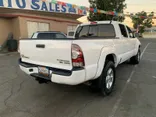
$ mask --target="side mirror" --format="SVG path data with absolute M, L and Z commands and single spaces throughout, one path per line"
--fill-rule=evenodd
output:
M 135 33 L 135 35 L 134 33 L 135 37 L 139 37 L 139 33 Z
M 130 37 L 130 38 L 134 38 L 134 37 L 133 33 L 129 33 Z

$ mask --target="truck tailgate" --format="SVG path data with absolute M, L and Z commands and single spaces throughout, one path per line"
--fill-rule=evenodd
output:
M 45 66 L 62 69 L 71 70 L 72 70 L 71 53 L 71 48 L 72 40 L 21 40 L 20 43 L 20 53 L 22 61 L 25 62 L 34 64 L 38 65 Z

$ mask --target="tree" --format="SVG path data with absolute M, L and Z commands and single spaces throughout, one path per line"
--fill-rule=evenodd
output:
M 125 8 L 126 8 L 125 0 L 89 0 L 90 6 L 92 8 L 96 8 L 100 10 L 109 11 L 116 11 L 118 13 L 123 13 L 124 9 Z M 107 20 L 111 20 L 113 16 L 104 14 L 102 13 L 98 14 L 100 13 L 94 13 L 90 11 L 90 13 L 88 19 L 88 20 L 93 21 L 100 21 Z M 124 19 L 124 17 L 114 17 L 114 20 L 117 21 L 117 20 L 119 21 L 123 21 Z
M 148 13 L 144 11 L 140 12 L 139 12 L 135 14 L 131 14 L 131 17 L 133 24 L 134 29 L 137 29 L 138 31 L 139 34 L 140 32 L 141 36 L 143 32 L 144 34 L 145 28 L 151 28 L 153 23 L 153 20 L 154 12 L 149 13 L 151 14 L 146 14 Z

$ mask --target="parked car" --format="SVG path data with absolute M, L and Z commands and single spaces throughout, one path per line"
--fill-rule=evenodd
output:
M 64 39 L 62 38 L 66 39 L 67 37 L 64 33 L 57 31 L 38 31 L 34 33 L 33 33 L 30 39 L 28 40 L 33 39 L 42 40 L 47 39 L 45 40 L 58 39 Z M 20 52 L 19 47 L 18 49 L 19 54 Z M 19 45 L 20 47 L 20 42 Z
M 52 39 L 54 40 L 42 39 L 43 38 L 32 40 L 28 39 L 20 41 L 20 53 L 21 57 L 19 60 L 19 65 L 22 71 L 23 71 L 31 76 L 36 78 L 40 83 L 49 81 L 54 83 L 72 85 L 76 85 L 87 82 L 90 82 L 92 87 L 96 87 L 103 95 L 108 95 L 111 93 L 115 83 L 116 73 L 116 67 L 120 64 L 130 59 L 131 64 L 138 64 L 140 60 L 141 51 L 140 50 L 141 45 L 140 41 L 136 38 L 129 27 L 119 22 L 111 21 L 113 22 L 107 21 L 98 21 L 79 25 L 74 35 L 76 39 Z
M 67 37 L 64 33 L 56 31 L 37 31 L 39 32 L 35 32 L 32 36 L 31 38 L 34 39 L 58 39 L 67 38 Z

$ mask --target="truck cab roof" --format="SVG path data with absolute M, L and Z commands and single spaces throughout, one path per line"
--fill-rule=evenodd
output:
M 81 24 L 79 25 L 81 26 L 95 24 L 123 24 L 123 23 L 116 21 L 112 21 L 109 20 L 105 21 L 95 21 Z

